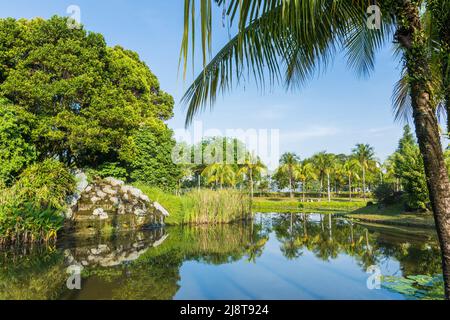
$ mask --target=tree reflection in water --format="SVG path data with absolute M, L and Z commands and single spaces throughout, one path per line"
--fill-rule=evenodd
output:
M 172 299 L 180 288 L 180 269 L 184 263 L 191 261 L 213 266 L 244 262 L 257 265 L 270 241 L 279 241 L 280 259 L 293 262 L 298 260 L 300 264 L 305 253 L 313 254 L 318 259 L 332 263 L 342 255 L 350 256 L 363 271 L 372 265 L 382 265 L 396 259 L 400 267 L 396 275 L 432 275 L 441 273 L 439 250 L 434 234 L 430 231 L 418 230 L 410 231 L 392 227 L 363 226 L 334 215 L 286 214 L 268 215 L 256 215 L 252 222 L 213 226 L 183 227 L 171 227 L 142 232 L 122 234 L 103 238 L 74 238 L 63 239 L 56 248 L 35 248 L 30 250 L 4 249 L 0 252 L 0 299 Z M 82 267 L 82 291 L 71 291 L 66 288 L 67 266 L 76 264 Z

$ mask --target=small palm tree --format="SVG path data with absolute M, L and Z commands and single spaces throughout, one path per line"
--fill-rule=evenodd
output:
M 335 155 L 323 151 L 313 156 L 312 160 L 313 158 L 314 165 L 319 173 L 319 174 L 321 181 L 321 193 L 323 190 L 323 179 L 325 175 L 327 178 L 327 187 L 328 201 L 331 202 L 331 191 L 330 176 L 333 169 L 333 167 L 335 159 Z
M 214 184 L 222 189 L 225 185 L 234 186 L 236 179 L 235 181 L 236 176 L 235 171 L 232 165 L 221 163 L 215 163 L 208 166 L 203 170 L 202 175 L 204 177 L 207 179 L 208 184 Z
M 306 185 L 307 181 L 312 180 L 317 178 L 314 167 L 311 163 L 307 162 L 303 162 L 296 165 L 294 169 L 295 178 L 302 182 L 302 201 L 305 202 L 305 193 Z
M 359 170 L 360 165 L 357 159 L 353 158 L 346 161 L 343 166 L 342 169 L 344 173 L 348 178 L 349 194 L 349 198 L 351 202 L 352 200 L 352 183 L 355 179 L 359 179 L 359 175 L 357 174 L 358 168 Z
M 374 160 L 374 148 L 367 144 L 357 144 L 355 148 L 353 150 L 353 154 L 354 156 L 358 161 L 362 171 L 363 194 L 364 199 L 366 199 L 366 172 L 369 167 L 373 164 Z
M 266 166 L 264 165 L 259 157 L 256 157 L 249 153 L 248 153 L 245 159 L 244 163 L 238 172 L 238 176 L 242 175 L 246 176 L 249 181 L 251 197 L 253 200 L 254 192 L 254 178 L 256 177 L 260 178 L 262 173 L 266 170 Z
M 295 168 L 298 164 L 300 160 L 298 156 L 294 153 L 286 153 L 284 154 L 283 154 L 280 160 L 280 170 L 285 173 L 287 174 L 289 180 L 290 196 L 292 199 L 294 196 L 293 191 L 294 193 L 295 175 Z

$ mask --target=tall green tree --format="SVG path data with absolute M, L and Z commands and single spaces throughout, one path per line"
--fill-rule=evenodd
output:
M 250 153 L 248 153 L 245 159 L 244 164 L 240 165 L 241 166 L 237 174 L 246 176 L 248 180 L 250 189 L 251 199 L 253 199 L 254 193 L 254 183 L 255 179 L 260 179 L 262 173 L 266 170 L 266 166 L 264 165 L 259 157 L 254 156 Z
M 294 170 L 295 178 L 299 180 L 301 182 L 302 186 L 302 198 L 303 202 L 305 202 L 305 198 L 306 186 L 307 182 L 316 178 L 314 167 L 312 163 L 304 161 L 296 165 Z
M 356 159 L 358 160 L 362 173 L 362 180 L 363 196 L 365 200 L 366 198 L 366 173 L 370 166 L 374 164 L 374 157 L 375 155 L 373 147 L 367 144 L 357 144 L 353 150 L 353 154 Z
M 286 153 L 281 156 L 280 163 L 280 170 L 286 174 L 288 178 L 289 182 L 290 196 L 292 198 L 294 197 L 295 179 L 295 168 L 298 164 L 300 160 L 300 158 L 294 153 Z
M 353 158 L 351 158 L 346 161 L 343 166 L 342 169 L 344 173 L 348 178 L 349 196 L 350 201 L 352 201 L 352 182 L 358 179 L 359 179 L 358 171 L 360 167 L 360 165 L 357 159 Z
M 333 170 L 334 163 L 336 159 L 335 155 L 323 151 L 313 156 L 312 159 L 313 163 L 319 174 L 321 186 L 321 192 L 323 192 L 323 180 L 326 176 L 327 182 L 327 189 L 328 201 L 331 202 L 331 174 Z
M 117 46 L 112 48 L 107 46 L 103 36 L 97 33 L 87 32 L 84 28 L 69 29 L 66 18 L 54 17 L 47 20 L 39 18 L 30 20 L 0 19 L 0 95 L 8 99 L 15 107 L 17 116 L 26 116 L 28 125 L 25 129 L 23 119 L 20 128 L 22 137 L 30 147 L 34 148 L 37 160 L 41 161 L 48 158 L 56 158 L 68 167 L 89 168 L 100 168 L 112 164 L 118 164 L 129 170 L 137 169 L 134 173 L 128 171 L 127 176 L 142 177 L 165 188 L 174 186 L 173 181 L 164 181 L 163 171 L 173 172 L 170 160 L 171 132 L 164 123 L 173 116 L 173 98 L 162 90 L 156 77 L 136 53 Z M 28 159 L 15 157 L 14 168 L 7 169 L 3 162 L 1 168 L 16 177 L 22 163 L 27 165 Z M 145 175 L 141 175 L 143 166 L 148 168 Z M 152 148 L 143 145 L 142 140 L 147 141 Z M 2 137 L 1 144 L 9 139 Z M 28 152 L 24 150 L 23 156 L 27 157 Z M 136 160 L 136 155 L 141 156 L 141 160 Z
M 429 197 L 426 182 L 423 160 L 418 146 L 408 125 L 404 126 L 404 133 L 399 143 L 399 147 L 393 157 L 395 174 L 399 177 L 404 190 L 407 195 L 407 204 L 410 209 L 426 209 L 429 202 Z

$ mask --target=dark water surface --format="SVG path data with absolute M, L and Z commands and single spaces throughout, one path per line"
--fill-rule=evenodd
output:
M 439 250 L 434 231 L 427 230 L 369 225 L 361 225 L 334 215 L 273 214 L 256 216 L 253 222 L 210 227 L 169 227 L 149 231 L 123 234 L 101 238 L 62 238 L 55 248 L 38 247 L 19 250 L 0 251 L 0 299 L 405 299 L 403 295 L 384 289 L 369 289 L 373 275 L 366 272 L 370 267 L 377 268 L 386 276 L 434 275 L 441 273 Z M 69 290 L 67 285 L 71 270 L 81 270 L 81 290 Z

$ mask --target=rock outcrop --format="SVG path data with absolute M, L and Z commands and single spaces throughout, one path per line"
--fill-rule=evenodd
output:
M 136 230 L 151 226 L 164 225 L 164 219 L 170 214 L 159 203 L 153 202 L 140 190 L 136 188 L 125 184 L 123 181 L 112 178 L 99 179 L 90 184 L 83 183 L 84 190 L 76 191 L 80 193 L 70 198 L 70 207 L 66 216 L 70 221 L 68 224 L 71 232 L 80 233 L 99 233 L 115 231 L 123 231 Z

